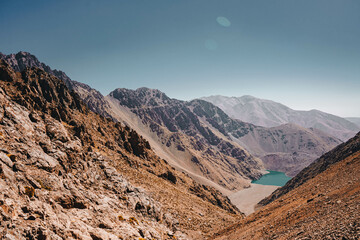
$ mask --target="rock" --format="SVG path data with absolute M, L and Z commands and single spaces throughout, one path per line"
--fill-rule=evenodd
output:
M 1 239 L 6 240 L 17 240 L 17 238 L 13 235 L 8 233 Z
M 44 153 L 42 149 L 30 149 L 28 152 L 28 158 L 31 159 L 32 164 L 33 164 L 39 168 L 44 169 L 51 172 L 52 171 L 59 165 L 58 161 L 54 158 L 45 153 Z
M 23 172 L 25 171 L 25 165 L 21 163 L 15 163 L 13 166 L 13 170 L 16 172 L 20 171 Z
M 0 161 L 1 161 L 6 164 L 9 168 L 12 168 L 14 164 L 13 161 L 8 157 L 10 156 L 8 156 L 2 152 L 0 152 Z M 12 156 L 14 155 L 9 155 Z
M 74 196 L 66 194 L 63 195 L 55 199 L 63 208 L 67 209 L 74 208 L 83 209 L 87 208 L 87 204 L 85 202 L 82 198 L 78 196 Z
M 177 180 L 176 176 L 170 171 L 167 171 L 167 172 L 160 175 L 158 176 L 168 180 L 174 184 L 176 184 Z

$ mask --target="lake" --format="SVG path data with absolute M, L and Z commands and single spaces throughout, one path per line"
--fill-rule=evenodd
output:
M 266 170 L 270 172 L 266 174 L 261 177 L 260 179 L 252 181 L 253 184 L 269 185 L 280 186 L 284 186 L 291 178 L 285 175 L 285 173 L 277 171 L 274 171 Z

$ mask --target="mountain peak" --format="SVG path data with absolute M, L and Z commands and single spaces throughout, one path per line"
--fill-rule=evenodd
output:
M 166 94 L 157 89 L 153 89 L 142 87 L 135 90 L 123 88 L 118 88 L 111 92 L 109 96 L 116 99 L 121 103 L 131 108 L 139 107 L 144 106 L 156 106 L 176 104 L 183 101 L 169 98 Z
M 239 98 L 244 99 L 260 99 L 258 98 L 257 98 L 251 95 L 244 95 Z

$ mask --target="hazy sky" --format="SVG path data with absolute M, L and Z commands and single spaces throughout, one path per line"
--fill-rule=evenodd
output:
M 0 51 L 6 54 L 15 53 L 21 50 L 30 52 L 52 67 L 63 70 L 74 80 L 86 83 L 99 90 L 106 95 L 115 88 L 122 87 L 134 89 L 143 86 L 160 89 L 170 97 L 187 100 L 198 97 L 218 94 L 229 96 L 251 95 L 280 102 L 293 108 L 302 110 L 317 109 L 345 117 L 351 116 L 360 117 L 360 1 L 356 0 L 250 0 L 246 1 L 236 0 L 130 0 L 96 1 L 84 0 L 58 1 L 0 0 Z

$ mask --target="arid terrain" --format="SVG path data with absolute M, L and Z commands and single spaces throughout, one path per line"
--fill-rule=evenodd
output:
M 94 0 L 64 0 L 58 1 L 0 0 L 0 240 L 294 240 L 360 240 L 360 0 L 274 1 L 265 0 L 247 1 L 198 0 L 194 1 Z

